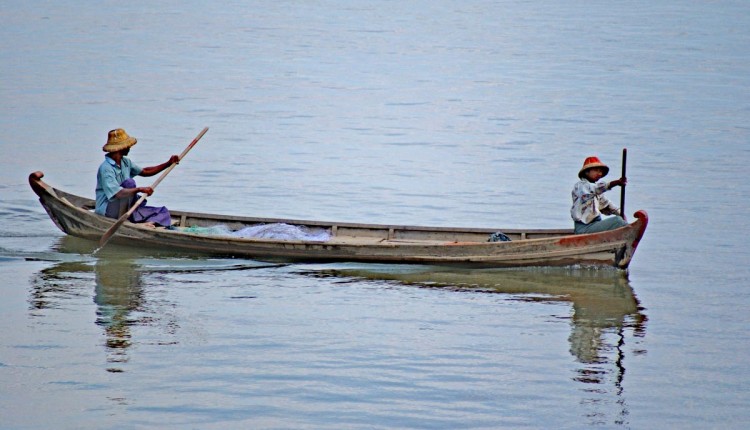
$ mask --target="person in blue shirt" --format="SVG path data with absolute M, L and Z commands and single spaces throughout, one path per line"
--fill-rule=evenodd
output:
M 102 148 L 106 155 L 98 170 L 97 176 L 95 213 L 112 218 L 118 218 L 125 214 L 138 198 L 138 193 L 144 193 L 150 196 L 153 192 L 152 187 L 138 187 L 133 178 L 137 176 L 149 177 L 158 174 L 170 166 L 179 162 L 179 155 L 172 155 L 168 161 L 159 165 L 142 168 L 135 163 L 127 156 L 131 147 L 137 143 L 137 139 L 128 135 L 124 129 L 119 128 L 109 131 L 107 143 Z M 131 222 L 148 222 L 167 227 L 171 226 L 171 217 L 166 207 L 154 207 L 146 206 L 144 202 L 129 218 Z

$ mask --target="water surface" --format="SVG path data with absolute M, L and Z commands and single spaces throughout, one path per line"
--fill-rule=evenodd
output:
M 455 2 L 177 2 L 134 2 L 93 6 L 84 2 L 8 4 L 0 14 L 0 249 L 0 415 L 8 428 L 588 428 L 745 428 L 750 420 L 748 323 L 750 236 L 745 225 L 750 107 L 750 6 L 745 2 L 576 3 L 499 1 Z M 130 155 L 142 165 L 156 164 L 181 151 L 205 125 L 211 130 L 159 187 L 151 202 L 178 209 L 258 216 L 447 226 L 568 228 L 570 191 L 584 157 L 596 154 L 619 173 L 621 149 L 628 147 L 627 210 L 646 209 L 652 219 L 628 275 L 579 268 L 463 272 L 435 268 L 345 264 L 276 266 L 250 260 L 222 260 L 110 246 L 93 257 L 96 244 L 61 236 L 25 182 L 30 171 L 43 170 L 49 183 L 79 195 L 92 195 L 108 129 L 122 127 L 140 140 Z

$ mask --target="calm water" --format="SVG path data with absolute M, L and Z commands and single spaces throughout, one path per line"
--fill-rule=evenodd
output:
M 334 0 L 326 2 L 191 2 L 64 3 L 16 2 L 0 10 L 0 332 L 0 428 L 426 428 L 747 428 L 750 424 L 750 345 L 746 331 L 750 322 L 750 238 L 747 170 L 750 154 L 750 3 L 739 1 L 584 2 L 452 1 L 372 2 Z M 349 264 L 271 266 L 257 261 L 204 259 L 111 246 L 93 257 L 94 243 L 63 237 L 37 202 L 25 181 L 30 172 L 43 169 L 50 184 L 91 197 L 108 129 L 122 127 L 140 140 L 130 155 L 143 166 L 159 163 L 182 150 L 205 125 L 211 129 L 150 200 L 173 208 L 238 214 L 365 222 L 496 227 L 569 227 L 569 194 L 584 156 L 597 154 L 619 173 L 621 148 L 628 147 L 627 210 L 647 209 L 651 223 L 627 277 L 610 270 L 571 269 L 464 272 L 431 268 Z

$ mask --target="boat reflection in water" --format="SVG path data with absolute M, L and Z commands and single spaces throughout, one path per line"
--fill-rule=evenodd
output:
M 625 373 L 626 333 L 637 339 L 645 335 L 647 319 L 624 273 L 613 269 L 564 268 L 462 270 L 453 268 L 426 266 L 363 264 L 292 265 L 287 269 L 302 276 L 340 278 L 357 282 L 391 282 L 421 288 L 440 288 L 475 294 L 497 294 L 508 300 L 539 303 L 570 304 L 570 312 L 552 317 L 570 321 L 569 350 L 578 364 L 571 377 L 584 393 L 583 401 L 594 409 L 585 417 L 595 423 L 612 413 L 608 405 L 616 404 L 616 424 L 626 423 L 628 411 L 623 392 L 623 380 Z M 191 270 L 246 270 L 270 266 L 249 260 L 186 259 L 178 255 L 153 251 L 147 256 L 133 248 L 109 245 L 92 257 L 95 242 L 65 236 L 61 238 L 54 258 L 65 260 L 43 270 L 38 274 L 30 300 L 32 314 L 37 310 L 64 308 L 64 300 L 89 295 L 93 285 L 97 316 L 96 324 L 102 328 L 106 336 L 107 359 L 110 372 L 123 372 L 122 364 L 128 361 L 128 351 L 133 342 L 131 330 L 139 326 L 162 326 L 172 341 L 179 325 L 165 308 L 170 304 L 146 298 L 160 291 L 148 274 Z M 627 344 L 630 354 L 644 353 L 637 341 Z M 147 264 L 144 257 L 156 258 Z
M 171 310 L 174 305 L 162 299 L 165 291 L 158 278 L 164 274 L 224 270 L 246 270 L 270 267 L 265 263 L 258 263 L 248 260 L 228 260 L 188 257 L 185 253 L 150 249 L 144 252 L 132 247 L 110 244 L 97 251 L 97 242 L 81 239 L 71 236 L 62 236 L 49 254 L 34 255 L 33 259 L 60 261 L 37 273 L 29 302 L 32 314 L 46 310 L 63 308 L 65 301 L 90 295 L 93 287 L 93 300 L 96 305 L 96 324 L 102 328 L 106 337 L 107 362 L 112 365 L 106 370 L 115 373 L 124 371 L 122 365 L 129 360 L 128 351 L 134 343 L 144 343 L 144 338 L 137 342 L 133 338 L 133 330 L 146 326 L 161 328 L 157 332 L 148 334 L 159 338 L 147 340 L 159 345 L 174 344 L 179 322 Z M 141 333 L 141 339 L 147 334 Z
M 614 394 L 619 408 L 615 422 L 623 425 L 628 414 L 623 394 L 625 343 L 626 332 L 630 332 L 635 339 L 645 336 L 647 318 L 629 283 L 625 272 L 612 269 L 578 268 L 538 268 L 516 269 L 465 270 L 428 266 L 404 266 L 366 265 L 349 267 L 344 264 L 343 268 L 325 269 L 309 273 L 310 275 L 397 282 L 401 284 L 426 288 L 440 288 L 491 294 L 504 294 L 511 300 L 545 303 L 570 303 L 572 310 L 570 315 L 571 329 L 569 337 L 570 353 L 580 365 L 571 379 L 584 384 L 581 389 L 593 398 L 586 400 L 596 409 L 597 397 L 603 393 Z M 629 346 L 633 354 L 644 354 L 637 341 Z M 588 416 L 595 424 L 600 413 L 595 411 Z

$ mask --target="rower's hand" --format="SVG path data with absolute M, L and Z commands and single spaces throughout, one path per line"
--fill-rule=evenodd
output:
M 609 189 L 611 189 L 617 186 L 626 186 L 627 184 L 627 178 L 625 177 L 621 177 L 621 178 L 610 182 L 609 185 Z
M 177 155 L 172 155 L 168 161 L 169 165 L 178 164 L 180 161 L 180 157 Z
M 154 191 L 153 188 L 149 187 L 139 187 L 138 190 L 138 192 L 148 194 L 146 195 L 150 196 L 152 195 Z

